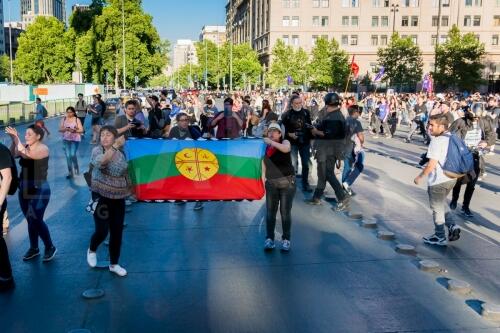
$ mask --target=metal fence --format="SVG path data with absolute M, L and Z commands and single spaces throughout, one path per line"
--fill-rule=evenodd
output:
M 0 104 L 0 126 L 15 125 L 25 123 L 33 120 L 35 115 L 33 114 L 35 111 L 35 102 L 14 102 L 6 104 Z M 71 99 L 66 99 L 43 101 L 42 103 L 46 108 L 48 112 L 48 117 L 55 117 L 63 115 L 65 112 L 67 107 L 75 105 L 78 99 L 76 97 Z M 87 103 L 91 103 L 93 97 L 89 96 L 84 98 Z

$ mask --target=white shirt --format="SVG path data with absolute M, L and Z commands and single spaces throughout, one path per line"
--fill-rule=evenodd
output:
M 450 181 L 451 179 L 444 174 L 442 167 L 445 164 L 446 160 L 449 143 L 449 137 L 443 134 L 437 137 L 432 137 L 429 147 L 428 146 L 427 158 L 439 161 L 438 162 L 435 169 L 429 174 L 428 179 L 428 186 L 432 186 Z

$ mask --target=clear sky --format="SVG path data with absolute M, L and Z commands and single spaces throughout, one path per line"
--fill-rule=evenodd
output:
M 146 12 L 153 16 L 153 21 L 162 39 L 168 39 L 174 44 L 177 39 L 192 39 L 197 40 L 202 27 L 205 25 L 225 25 L 225 6 L 228 0 L 142 0 L 143 7 Z M 11 8 L 12 21 L 16 21 L 20 20 L 20 0 L 10 0 Z M 91 2 L 90 0 L 66 0 L 67 9 L 66 10 L 68 18 L 71 12 L 71 6 L 76 3 L 87 4 Z M 9 0 L 4 0 L 4 21 L 8 21 L 8 4 Z

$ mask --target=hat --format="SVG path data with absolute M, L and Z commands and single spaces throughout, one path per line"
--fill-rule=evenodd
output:
M 278 123 L 274 122 L 272 123 L 268 126 L 268 131 L 274 130 L 278 130 L 281 134 L 283 132 L 281 127 Z

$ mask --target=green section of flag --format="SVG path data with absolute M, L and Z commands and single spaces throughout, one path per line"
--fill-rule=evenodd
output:
M 156 155 L 149 155 L 129 161 L 129 172 L 135 184 L 147 184 L 164 178 L 177 176 L 181 174 L 176 167 L 175 162 L 175 158 L 176 152 Z M 258 179 L 261 177 L 261 159 L 244 157 L 229 155 L 216 155 L 219 165 L 219 169 L 218 174 L 243 178 Z

